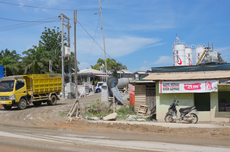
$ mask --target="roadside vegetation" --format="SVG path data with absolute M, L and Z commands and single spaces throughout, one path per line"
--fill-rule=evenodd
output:
M 81 110 L 83 118 L 93 118 L 97 117 L 99 119 L 113 113 L 113 106 L 109 107 L 108 107 L 107 103 L 101 103 L 98 98 L 97 101 L 93 101 L 85 107 L 82 107 L 81 105 L 82 110 Z M 139 116 L 134 110 L 134 106 L 130 105 L 128 106 L 120 105 L 116 105 L 117 109 L 115 111 L 117 114 L 116 120 L 124 120 L 135 121 L 139 119 L 143 119 L 146 121 L 156 121 L 156 119 L 154 115 L 148 116 Z M 65 111 L 60 111 L 60 115 L 62 116 L 66 116 L 68 112 L 67 110 Z M 132 118 L 129 118 L 130 117 Z
M 4 71 L 6 71 L 6 75 L 5 76 L 17 75 L 32 74 L 49 74 L 49 63 L 51 63 L 52 70 L 51 74 L 54 73 L 62 73 L 61 68 L 62 65 L 60 56 L 62 55 L 61 50 L 62 43 L 61 42 L 61 31 L 59 31 L 59 27 L 54 27 L 53 29 L 45 27 L 40 37 L 41 38 L 38 43 L 38 45 L 34 45 L 30 48 L 29 49 L 22 52 L 22 54 L 18 54 L 16 50 L 11 51 L 6 48 L 7 49 L 2 49 L 0 53 L 0 65 L 4 65 Z M 116 59 L 111 59 L 107 58 L 107 65 L 108 71 L 110 71 L 115 74 L 117 70 L 127 69 L 128 68 L 115 60 Z M 98 70 L 100 70 L 100 67 L 105 64 L 104 60 L 99 58 L 96 64 L 91 66 L 91 68 Z M 68 73 L 68 60 L 67 58 L 64 60 L 65 64 L 65 72 Z M 74 67 L 74 63 L 75 57 L 74 59 L 74 55 L 71 51 L 71 56 L 72 60 L 71 61 L 72 67 Z M 67 43 L 66 39 L 64 39 L 64 45 Z M 106 70 L 103 67 L 102 70 Z

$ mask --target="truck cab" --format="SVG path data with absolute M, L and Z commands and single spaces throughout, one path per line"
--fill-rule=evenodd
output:
M 12 106 L 18 106 L 18 104 L 21 98 L 25 96 L 27 96 L 27 92 L 26 83 L 25 79 L 22 77 L 5 77 L 0 80 L 0 105 L 1 103 L 4 107 L 4 108 L 8 110 L 11 109 Z M 25 101 L 22 106 L 24 107 L 26 103 Z

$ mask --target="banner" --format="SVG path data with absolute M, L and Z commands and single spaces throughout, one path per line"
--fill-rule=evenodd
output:
M 198 81 L 160 81 L 159 84 L 159 93 L 194 93 L 211 92 L 217 92 L 217 86 L 219 82 L 218 80 L 200 80 L 202 81 L 196 80 Z

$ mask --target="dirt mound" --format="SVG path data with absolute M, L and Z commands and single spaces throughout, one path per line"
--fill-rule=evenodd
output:
M 70 123 L 52 124 L 42 124 L 45 126 L 63 128 L 74 130 L 83 131 L 94 131 L 112 133 L 118 133 L 127 132 L 140 133 L 163 136 L 169 136 L 196 137 L 207 138 L 230 139 L 230 128 L 215 128 L 211 129 L 203 128 L 173 128 L 157 126 L 151 125 L 153 126 L 147 125 L 134 124 L 114 123 L 113 122 L 109 123 L 91 122 L 83 120 L 75 120 Z

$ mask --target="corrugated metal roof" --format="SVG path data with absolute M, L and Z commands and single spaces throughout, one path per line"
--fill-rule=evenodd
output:
M 130 74 L 134 73 L 127 70 L 121 70 L 116 72 L 120 74 L 121 73 Z
M 83 69 L 85 70 L 81 70 L 77 73 L 78 75 L 79 76 L 106 76 L 106 74 L 105 72 L 93 69 Z M 75 75 L 75 73 L 72 73 L 72 75 Z M 108 76 L 110 74 L 108 73 L 107 73 Z M 66 75 L 68 75 L 67 73 Z
M 155 81 L 162 80 L 196 80 L 203 79 L 201 80 L 208 79 L 217 79 L 230 78 L 230 71 L 212 71 L 207 72 L 197 72 L 179 73 L 162 73 L 158 74 L 154 73 L 155 74 L 150 74 L 150 75 L 142 79 L 147 80 L 151 80 Z
M 140 84 L 151 83 L 155 83 L 155 81 L 150 81 L 152 80 L 148 81 L 139 81 L 133 80 L 135 81 L 131 81 L 130 84 Z

